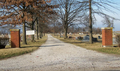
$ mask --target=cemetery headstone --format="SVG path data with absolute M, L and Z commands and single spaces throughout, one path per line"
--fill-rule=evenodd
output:
M 63 33 L 60 33 L 60 38 L 63 37 Z
M 85 42 L 89 42 L 89 35 L 85 35 L 87 36 L 84 36 L 82 41 Z M 98 41 L 97 38 L 92 38 L 93 42 L 97 42 Z
M 98 41 L 97 38 L 92 38 L 93 42 L 97 42 Z
M 0 38 L 0 49 L 6 48 L 5 47 L 9 42 L 9 38 L 5 37 L 1 37 L 3 38 Z
M 76 37 L 76 40 L 78 40 L 78 37 Z
M 113 37 L 113 44 L 118 44 L 115 37 Z
M 98 35 L 98 39 L 101 39 L 100 35 L 99 37 Z
M 72 35 L 71 31 L 69 34 Z
M 63 37 L 63 35 L 60 35 L 60 37 Z
M 87 36 L 84 36 L 82 42 L 89 42 L 89 35 L 85 35 Z
M 69 36 L 69 38 L 72 38 L 72 36 Z
M 84 38 L 80 36 L 76 38 L 79 40 L 82 40 Z

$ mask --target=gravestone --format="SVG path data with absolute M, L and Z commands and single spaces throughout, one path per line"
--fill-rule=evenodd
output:
M 84 36 L 82 42 L 89 42 L 89 35 L 85 35 L 87 36 Z
M 85 35 L 87 36 L 83 37 L 83 40 L 89 40 L 89 35 Z
M 78 37 L 74 37 L 76 38 L 77 41 L 78 39 Z
M 79 35 L 83 35 L 83 33 L 79 33 Z
M 92 38 L 93 42 L 97 42 L 98 41 L 97 38 Z
M 113 44 L 118 44 L 115 37 L 113 37 Z
M 89 35 L 85 35 L 87 36 L 84 36 L 82 41 L 85 42 L 89 42 Z M 97 38 L 92 38 L 93 42 L 97 42 L 98 41 Z
M 64 36 L 62 35 L 64 34 L 60 33 L 60 38 Z
M 99 37 L 98 35 L 98 39 L 101 39 L 100 35 Z
M 69 34 L 70 35 L 72 35 L 71 31 Z
M 59 36 L 62 37 L 63 37 L 63 35 Z
M 78 39 L 76 40 L 82 40 L 84 38 L 80 36 L 76 38 Z
M 72 38 L 72 36 L 67 37 L 70 38 Z

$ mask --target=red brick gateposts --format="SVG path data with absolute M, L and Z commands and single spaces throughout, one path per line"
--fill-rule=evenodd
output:
M 113 41 L 112 38 L 113 40 L 112 35 L 112 29 L 114 28 L 110 27 L 105 27 L 107 28 L 102 28 L 102 45 L 103 47 L 112 46 L 113 45 Z
M 11 48 L 19 48 L 20 46 L 20 30 L 18 29 L 10 29 L 11 35 Z

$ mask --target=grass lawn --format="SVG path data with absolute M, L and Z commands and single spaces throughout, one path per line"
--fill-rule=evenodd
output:
M 32 52 L 38 49 L 42 44 L 46 42 L 47 38 L 47 35 L 45 36 L 41 39 L 37 40 L 34 41 L 36 42 L 32 42 L 29 40 L 27 40 L 27 45 L 23 45 L 21 42 L 21 47 L 19 48 L 11 48 L 10 46 L 6 46 L 6 49 L 0 49 L 0 59 L 3 59 L 12 57 L 16 56 L 21 55 Z
M 113 54 L 120 55 L 120 48 L 118 47 L 102 47 L 102 39 L 100 40 L 97 41 L 99 42 L 95 42 L 92 44 L 87 43 L 89 42 L 82 42 L 79 40 L 67 39 L 61 38 L 58 36 L 52 36 L 58 39 L 67 43 L 70 43 L 84 48 L 96 51 L 104 53 Z

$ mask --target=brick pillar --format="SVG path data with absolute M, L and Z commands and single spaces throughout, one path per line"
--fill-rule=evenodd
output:
M 10 29 L 11 35 L 11 48 L 19 48 L 20 46 L 20 30 L 18 29 Z
M 102 28 L 102 45 L 103 47 L 112 46 L 113 45 L 112 36 L 112 29 L 114 28 L 110 27 L 105 27 L 107 28 Z

